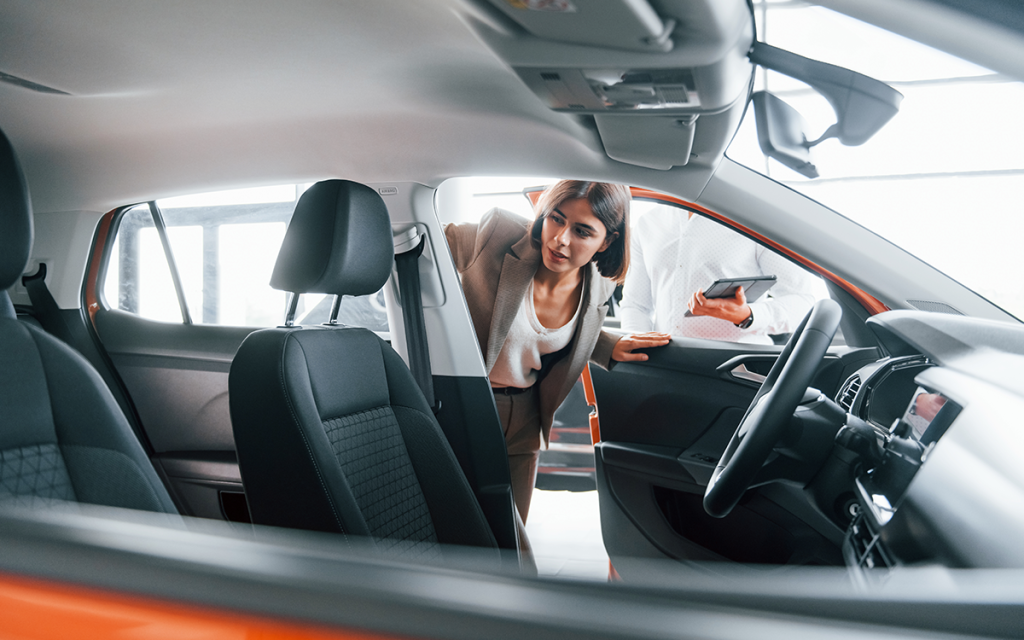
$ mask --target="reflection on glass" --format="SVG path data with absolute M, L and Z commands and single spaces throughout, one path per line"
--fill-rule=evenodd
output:
M 946 398 L 939 394 L 924 392 L 920 392 L 915 396 L 906 413 L 905 419 L 911 426 L 916 437 L 919 441 L 931 423 L 946 402 Z

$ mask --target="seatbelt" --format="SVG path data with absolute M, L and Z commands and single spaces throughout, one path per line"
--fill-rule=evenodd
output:
M 37 319 L 45 331 L 70 346 L 74 346 L 71 330 L 61 312 L 45 282 L 47 270 L 46 264 L 41 262 L 36 273 L 22 277 L 22 283 L 27 290 Z
M 418 259 L 424 249 L 426 242 L 426 235 L 420 235 L 418 244 L 412 249 L 395 255 L 403 318 L 410 369 L 428 404 L 436 415 L 440 410 L 440 403 L 435 401 L 435 397 L 422 302 Z

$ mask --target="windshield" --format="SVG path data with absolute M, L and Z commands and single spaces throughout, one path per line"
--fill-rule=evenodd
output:
M 862 147 L 846 147 L 834 138 L 813 148 L 813 158 L 821 177 L 809 180 L 773 160 L 767 160 L 758 147 L 752 108 L 748 110 L 739 132 L 727 156 L 810 197 L 904 248 L 1019 318 L 1024 318 L 1024 287 L 1019 276 L 1024 272 L 1024 254 L 1018 244 L 1024 233 L 1021 201 L 1024 181 L 1024 84 L 940 51 L 829 10 L 793 2 L 755 2 L 759 40 L 808 57 L 852 69 L 888 83 L 905 96 L 899 113 Z M 826 100 L 801 82 L 759 68 L 754 90 L 768 90 L 797 109 L 809 124 L 808 139 L 816 139 L 836 118 Z

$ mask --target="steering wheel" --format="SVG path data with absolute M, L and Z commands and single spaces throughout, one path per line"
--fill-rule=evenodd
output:
M 723 517 L 729 514 L 752 483 L 774 447 L 781 439 L 793 413 L 804 395 L 837 329 L 841 315 L 840 305 L 831 299 L 824 299 L 817 302 L 793 334 L 758 391 L 725 450 L 707 486 L 703 502 L 706 513 L 715 517 Z

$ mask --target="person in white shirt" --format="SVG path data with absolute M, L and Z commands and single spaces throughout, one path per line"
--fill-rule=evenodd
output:
M 630 332 L 657 331 L 674 335 L 736 342 L 772 344 L 771 335 L 791 333 L 810 309 L 816 299 L 826 295 L 823 283 L 813 275 L 778 254 L 718 222 L 675 207 L 659 206 L 640 216 L 632 230 L 630 268 L 625 278 L 621 308 L 621 329 Z M 720 278 L 740 278 L 758 275 L 776 275 L 777 281 L 770 291 L 755 301 L 747 300 L 741 288 L 733 298 L 706 299 L 703 290 Z

